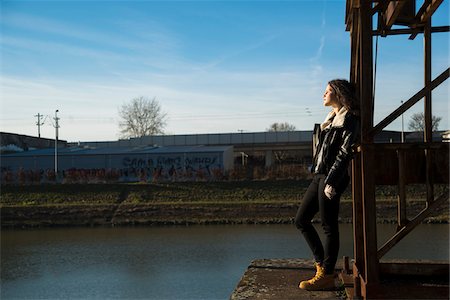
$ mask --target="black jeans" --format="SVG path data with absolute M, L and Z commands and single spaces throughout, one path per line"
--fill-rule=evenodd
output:
M 326 274 L 333 274 L 339 250 L 339 226 L 338 222 L 339 206 L 341 192 L 330 199 L 325 196 L 324 191 L 325 185 L 324 183 L 325 175 L 316 174 L 304 195 L 302 202 L 297 212 L 295 219 L 295 225 L 300 230 L 313 253 L 316 262 L 323 264 Z M 311 223 L 312 218 L 319 210 L 325 237 L 324 247 L 317 232 Z

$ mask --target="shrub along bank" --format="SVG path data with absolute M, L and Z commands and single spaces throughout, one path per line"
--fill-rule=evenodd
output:
M 59 184 L 17 186 L 11 185 L 2 186 L 0 202 L 2 226 L 41 226 L 118 225 L 157 224 L 255 223 L 291 223 L 301 201 L 302 196 L 309 184 L 308 180 L 272 180 L 264 181 L 184 182 L 141 184 Z M 395 222 L 396 212 L 396 187 L 377 187 L 377 217 L 379 222 Z M 408 186 L 408 216 L 412 217 L 425 207 L 425 190 L 423 186 Z M 351 222 L 352 214 L 350 188 L 344 194 L 341 201 L 341 222 Z M 449 222 L 448 205 L 439 209 L 437 216 L 428 218 L 426 222 Z M 442 192 L 447 187 L 439 186 L 436 192 Z

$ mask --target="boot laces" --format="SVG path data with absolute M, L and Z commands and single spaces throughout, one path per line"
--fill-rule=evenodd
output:
M 314 283 L 319 280 L 323 278 L 325 275 L 325 268 L 319 265 L 317 265 L 317 270 L 315 275 L 310 281 L 310 283 Z

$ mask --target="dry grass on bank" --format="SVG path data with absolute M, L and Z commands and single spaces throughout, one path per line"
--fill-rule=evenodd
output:
M 128 183 L 114 184 L 55 184 L 20 186 L 6 185 L 1 187 L 0 200 L 0 206 L 68 205 L 80 204 L 89 205 L 129 203 L 130 204 L 163 203 L 272 203 L 299 203 L 310 181 L 306 180 L 241 181 L 209 182 L 185 182 L 132 184 Z M 377 201 L 397 201 L 397 186 L 377 186 L 376 193 Z M 408 185 L 407 190 L 407 197 L 411 200 L 421 200 L 426 198 L 426 190 L 424 185 Z M 447 185 L 435 185 L 435 193 L 439 194 L 449 190 Z M 342 197 L 342 201 L 351 201 L 351 190 L 349 187 Z

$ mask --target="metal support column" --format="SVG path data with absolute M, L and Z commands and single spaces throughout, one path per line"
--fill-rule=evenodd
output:
M 427 87 L 431 85 L 432 68 L 431 64 L 432 60 L 431 31 L 431 16 L 427 22 L 424 29 L 424 86 Z M 427 143 L 432 142 L 432 91 L 428 90 L 425 94 L 424 101 L 424 142 Z M 434 196 L 433 181 L 431 177 L 432 171 L 432 155 L 431 150 L 425 150 L 426 164 L 426 176 L 427 200 L 427 204 L 429 204 L 434 200 Z
M 371 293 L 370 290 L 372 286 L 376 286 L 379 281 L 379 269 L 377 253 L 377 239 L 376 216 L 375 194 L 374 165 L 374 150 L 371 146 L 373 140 L 373 136 L 369 134 L 373 127 L 374 102 L 373 95 L 373 47 L 372 24 L 372 1 L 360 1 L 360 62 L 359 86 L 360 90 L 361 106 L 365 108 L 361 110 L 361 132 L 362 136 L 361 159 L 362 192 L 363 214 L 364 250 L 364 281 L 361 286 L 362 290 L 362 294 L 364 298 L 370 298 Z

